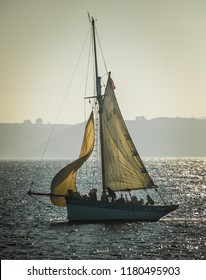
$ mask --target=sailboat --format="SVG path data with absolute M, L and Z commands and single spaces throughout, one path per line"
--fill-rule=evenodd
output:
M 79 158 L 62 168 L 54 177 L 51 183 L 51 192 L 46 194 L 29 191 L 28 194 L 44 195 L 48 195 L 54 205 L 58 206 L 67 207 L 68 221 L 72 223 L 76 223 L 87 222 L 91 223 L 98 222 L 127 222 L 150 221 L 157 221 L 169 213 L 177 209 L 178 205 L 169 204 L 164 203 L 157 206 L 148 194 L 148 200 L 146 204 L 138 200 L 136 196 L 130 194 L 133 191 L 152 189 L 157 190 L 157 186 L 154 183 L 137 151 L 127 128 L 119 107 L 115 94 L 115 88 L 110 71 L 108 74 L 107 81 L 104 94 L 101 93 L 101 78 L 98 73 L 98 65 L 96 45 L 96 30 L 94 18 L 89 16 L 92 30 L 92 37 L 94 53 L 95 68 L 96 92 L 95 97 L 98 103 L 100 148 L 101 154 L 102 195 L 100 199 L 97 199 L 95 188 L 90 191 L 90 197 L 85 197 L 78 192 L 77 179 L 77 172 L 89 158 L 93 151 L 95 144 L 95 137 L 94 114 L 92 110 L 86 125 L 81 149 Z M 130 196 L 129 200 L 123 197 L 123 192 L 129 192 Z M 117 200 L 117 192 L 120 196 Z

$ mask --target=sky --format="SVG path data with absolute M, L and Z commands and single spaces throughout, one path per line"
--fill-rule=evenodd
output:
M 111 72 L 116 88 L 116 95 L 125 120 L 133 120 L 138 116 L 144 116 L 148 119 L 159 117 L 190 117 L 199 118 L 206 117 L 205 105 L 206 101 L 206 31 L 206 1 L 200 0 L 99 0 L 0 0 L 0 122 L 5 123 L 22 122 L 29 119 L 33 122 L 39 117 L 46 123 L 78 123 L 84 121 L 84 95 L 93 96 L 93 91 L 86 87 L 86 83 L 89 48 L 89 36 L 90 24 L 88 19 L 87 12 L 96 19 L 98 34 L 107 68 Z M 100 61 L 99 75 L 103 76 L 106 72 Z M 76 65 L 82 50 L 82 54 L 78 66 Z

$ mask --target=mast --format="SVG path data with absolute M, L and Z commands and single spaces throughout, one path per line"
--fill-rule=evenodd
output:
M 102 175 L 102 191 L 104 196 L 106 194 L 105 177 L 105 172 L 104 153 L 103 133 L 102 124 L 102 108 L 103 102 L 102 104 L 101 85 L 101 78 L 98 74 L 98 68 L 97 53 L 96 46 L 95 21 L 93 17 L 90 18 L 89 12 L 88 15 L 90 21 L 92 25 L 93 43 L 94 52 L 95 66 L 95 71 L 96 89 L 96 94 L 99 107 L 99 118 L 100 136 L 100 145 L 101 157 Z

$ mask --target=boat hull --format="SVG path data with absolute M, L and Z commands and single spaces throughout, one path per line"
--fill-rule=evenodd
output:
M 109 203 L 100 201 L 78 200 L 68 200 L 67 205 L 68 219 L 70 223 L 81 223 L 86 222 L 84 223 L 111 222 L 121 222 L 125 221 L 127 222 L 150 221 L 157 221 L 169 213 L 177 209 L 178 205 L 153 206 L 147 205 L 137 205 L 127 204 L 121 205 L 117 203 Z

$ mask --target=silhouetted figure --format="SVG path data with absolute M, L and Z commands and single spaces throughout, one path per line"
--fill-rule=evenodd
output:
M 73 195 L 73 190 L 72 189 L 68 189 L 68 190 L 65 197 L 67 204 L 69 199 L 73 199 L 74 198 Z
M 113 203 L 116 198 L 116 195 L 114 191 L 109 187 L 106 188 L 109 196 L 110 197 L 112 198 L 112 201 Z
M 121 193 L 121 197 L 116 200 L 116 203 L 121 203 L 119 204 L 123 205 L 125 204 L 125 200 L 122 194 Z
M 132 204 L 138 204 L 139 203 L 136 196 L 132 196 L 131 199 Z
M 141 197 L 140 202 L 141 203 L 139 204 L 144 205 L 144 201 Z
M 147 201 L 146 205 L 154 205 L 154 201 L 148 194 L 147 196 Z
M 101 197 L 101 201 L 108 202 L 109 202 L 108 197 L 109 196 L 105 193 L 103 193 Z
M 97 191 L 96 189 L 91 189 L 93 190 L 90 190 L 89 194 L 89 198 L 92 200 L 97 200 L 97 193 L 96 195 Z

